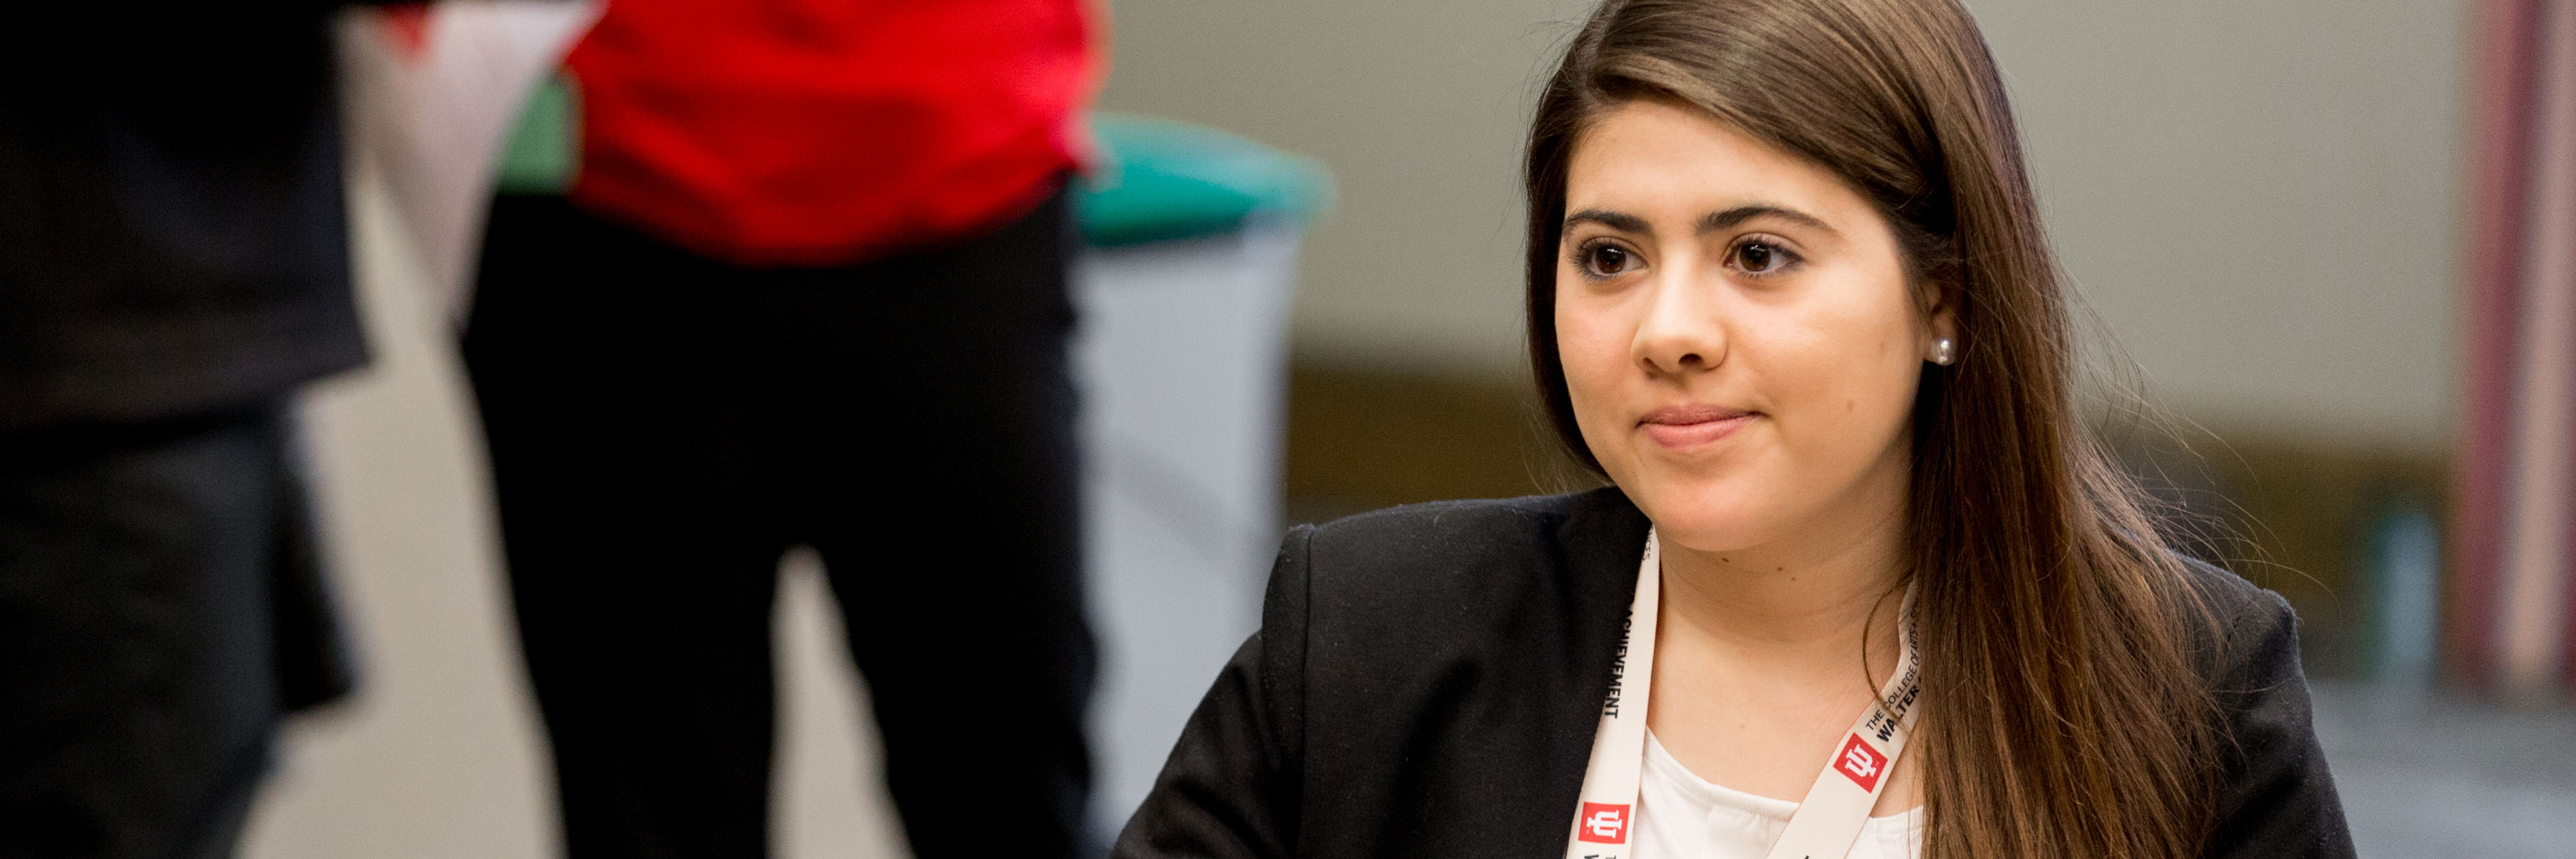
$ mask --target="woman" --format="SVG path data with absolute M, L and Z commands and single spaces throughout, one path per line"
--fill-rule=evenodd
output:
M 1610 0 L 1583 26 L 1539 102 L 1528 154 L 1530 346 L 1535 377 L 1561 439 L 1614 487 L 1570 496 L 1405 507 L 1291 532 L 1273 574 L 1261 631 L 1226 666 L 1116 850 L 1119 856 L 1933 856 L 2349 856 L 2352 847 L 2311 729 L 2291 612 L 2277 597 L 2174 553 L 2084 432 L 2075 408 L 2062 286 L 2042 234 L 2000 80 L 1971 18 L 1954 0 Z

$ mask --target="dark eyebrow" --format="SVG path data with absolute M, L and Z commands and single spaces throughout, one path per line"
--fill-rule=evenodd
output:
M 1821 219 L 1797 210 L 1774 204 L 1751 204 L 1705 215 L 1698 223 L 1696 233 L 1703 234 L 1729 229 L 1756 218 L 1770 217 L 1809 227 L 1831 234 L 1839 233 Z
M 1768 217 L 1783 220 L 1838 235 L 1837 231 L 1821 219 L 1797 210 L 1774 204 L 1750 204 L 1708 214 L 1699 220 L 1695 231 L 1701 235 L 1732 228 L 1754 219 Z M 1560 227 L 1567 231 L 1581 222 L 1597 223 L 1614 230 L 1633 233 L 1648 233 L 1652 231 L 1647 222 L 1638 216 L 1604 209 L 1585 209 L 1571 213 Z
M 1634 215 L 1601 209 L 1584 209 L 1570 214 L 1561 225 L 1561 231 L 1569 231 L 1577 224 L 1583 222 L 1594 222 L 1617 231 L 1633 233 L 1650 233 L 1651 229 L 1645 220 Z

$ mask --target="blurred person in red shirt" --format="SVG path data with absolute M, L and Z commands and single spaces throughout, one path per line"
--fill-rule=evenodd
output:
M 505 549 L 525 657 L 555 754 L 566 845 L 572 857 L 763 856 L 774 727 L 771 620 L 781 553 L 801 543 L 819 551 L 883 730 L 888 784 L 917 855 L 1078 856 L 1101 847 L 1084 827 L 1091 767 L 1082 732 L 1097 656 L 1084 616 L 1067 273 L 1075 241 L 1065 185 L 1086 151 L 1079 117 L 1102 72 L 1093 32 L 1106 20 L 1081 0 L 766 0 L 733 3 L 617 0 L 567 59 L 580 133 L 578 170 L 563 196 L 502 195 L 491 216 L 463 349 L 487 431 Z

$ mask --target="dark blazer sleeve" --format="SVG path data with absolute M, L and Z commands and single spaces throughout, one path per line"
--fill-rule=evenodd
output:
M 1261 628 L 1232 656 L 1190 719 L 1151 791 L 1117 839 L 1112 859 L 1161 859 L 1165 857 L 1248 859 L 1293 856 L 1300 823 L 1303 685 L 1312 526 L 1299 526 L 1287 535 L 1270 579 Z
M 2298 857 L 2345 859 L 2356 855 L 2337 794 L 2313 729 L 2308 688 L 2300 666 L 2296 617 L 2279 596 L 2238 584 L 2245 592 L 2229 618 L 2226 668 L 2215 691 L 2227 718 L 2228 733 L 2221 738 L 2225 774 L 2208 856 L 2223 859 Z

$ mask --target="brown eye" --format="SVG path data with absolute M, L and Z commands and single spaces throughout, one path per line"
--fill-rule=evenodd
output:
M 1753 239 L 1738 244 L 1733 252 L 1731 261 L 1734 267 L 1749 274 L 1758 275 L 1774 274 L 1784 270 L 1795 264 L 1798 260 L 1795 254 L 1775 242 L 1758 239 Z
M 1604 242 L 1586 245 L 1579 250 L 1578 263 L 1584 274 L 1593 278 L 1609 278 L 1636 268 L 1640 262 L 1633 252 L 1615 244 Z

